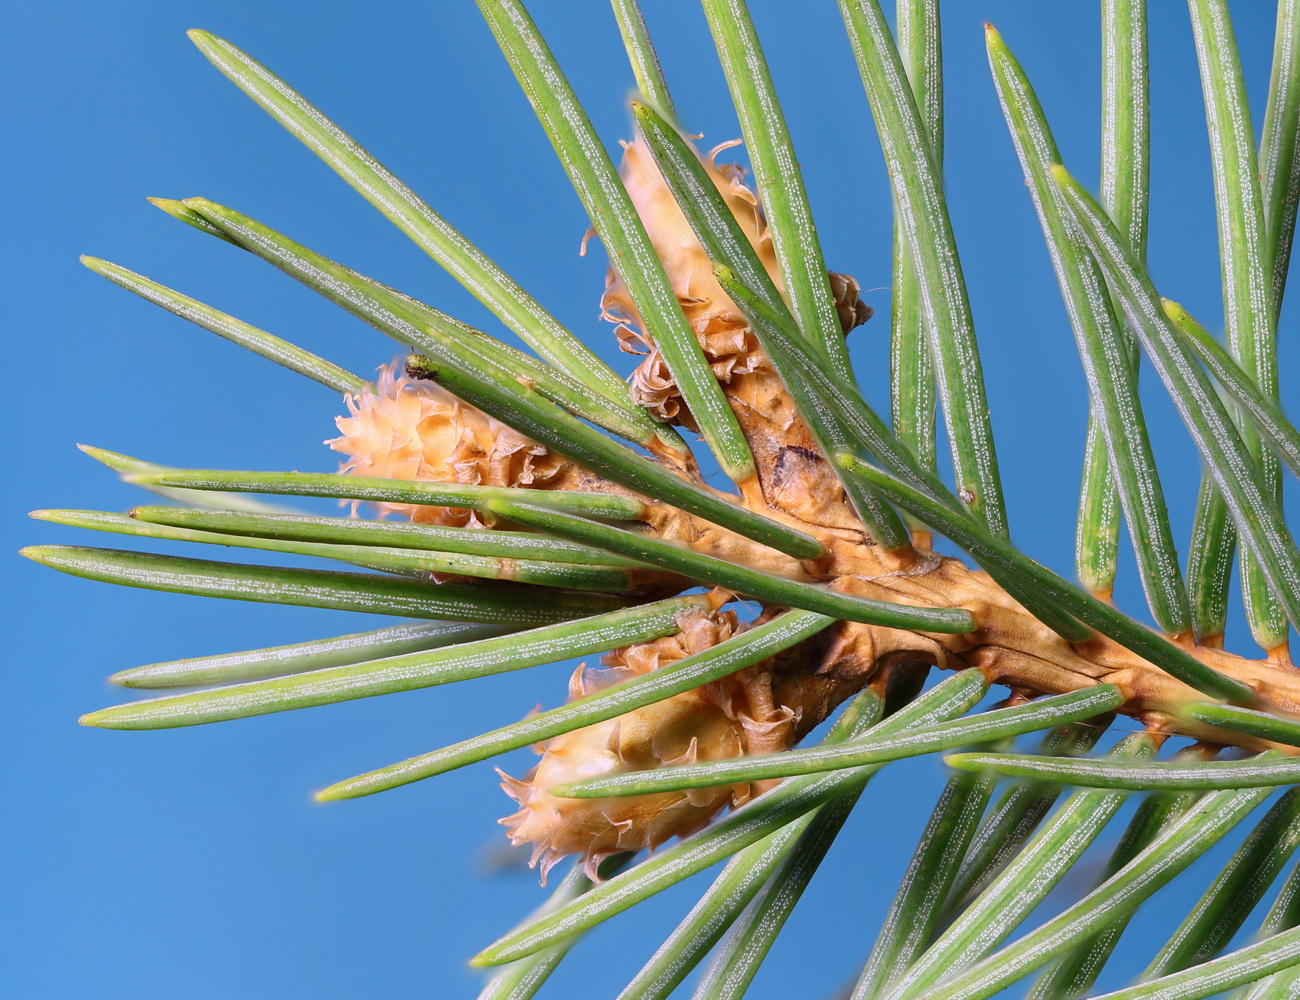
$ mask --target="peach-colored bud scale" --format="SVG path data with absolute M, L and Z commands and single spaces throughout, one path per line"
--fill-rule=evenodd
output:
M 735 376 L 752 371 L 762 362 L 755 337 L 713 276 L 710 262 L 642 140 L 623 143 L 624 154 L 620 174 L 688 320 L 717 378 L 725 384 Z M 618 323 L 617 338 L 622 350 L 649 355 L 632 374 L 632 397 L 662 419 L 696 429 L 666 365 L 645 329 L 622 281 L 611 268 L 601 303 L 603 317 Z M 780 278 L 763 214 L 754 193 L 743 183 L 744 169 L 734 165 L 716 165 L 716 154 L 738 143 L 732 142 L 717 147 L 701 161 L 779 288 Z
M 345 398 L 350 415 L 335 418 L 341 436 L 324 443 L 348 456 L 339 471 L 368 476 L 489 486 L 542 486 L 572 464 L 431 382 L 394 375 L 394 365 L 383 368 L 374 390 Z M 415 521 L 455 526 L 483 526 L 474 511 L 456 508 L 382 503 L 376 505 L 385 513 L 400 513 Z
M 619 771 L 644 770 L 667 765 L 732 758 L 744 754 L 784 749 L 790 745 L 797 720 L 792 710 L 773 705 L 770 676 L 761 663 L 729 677 L 607 721 L 551 739 L 536 750 L 543 759 L 521 780 L 502 774 L 504 789 L 522 808 L 503 820 L 513 844 L 533 843 L 532 865 L 541 867 L 542 878 L 563 855 L 580 854 L 590 875 L 602 859 L 616 853 L 654 847 L 674 836 L 685 836 L 703 827 L 724 805 L 745 802 L 756 790 L 749 784 L 599 800 L 559 798 L 548 793 L 556 785 Z M 718 644 L 745 628 L 731 611 L 708 613 L 696 610 L 682 614 L 679 634 L 617 650 L 604 656 L 605 670 L 577 669 L 569 687 L 572 698 L 590 695 L 614 683 L 649 672 Z
M 765 359 L 750 326 L 713 277 L 712 264 L 673 197 L 651 154 L 640 139 L 625 143 L 620 175 L 664 268 L 667 277 L 713 371 L 724 385 L 765 365 Z M 697 429 L 667 366 L 647 331 L 621 279 L 611 268 L 601 303 L 603 317 L 619 324 L 616 333 L 619 345 L 625 352 L 648 355 L 631 376 L 632 398 L 664 420 Z M 757 196 L 743 182 L 745 171 L 737 165 L 717 165 L 716 154 L 739 143 L 729 142 L 714 148 L 701 162 L 721 194 L 778 290 L 782 282 L 771 239 Z M 845 332 L 869 319 L 872 310 L 858 299 L 859 285 L 850 275 L 828 274 L 840 323 Z

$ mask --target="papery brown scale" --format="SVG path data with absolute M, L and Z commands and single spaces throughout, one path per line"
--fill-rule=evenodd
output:
M 830 271 L 828 277 L 832 296 L 842 330 L 846 334 L 872 317 L 874 310 L 860 299 L 860 284 L 853 276 Z

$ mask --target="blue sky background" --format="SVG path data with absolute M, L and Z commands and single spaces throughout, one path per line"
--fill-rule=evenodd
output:
M 129 266 L 365 374 L 395 356 L 392 344 L 264 265 L 161 214 L 144 197 L 203 195 L 231 205 L 334 257 L 497 333 L 481 306 L 207 64 L 183 34 L 202 26 L 246 48 L 335 118 L 624 372 L 632 367 L 597 316 L 604 256 L 576 253 L 586 224 L 577 201 L 472 3 L 49 2 L 11 7 L 5 41 L 7 344 L 13 474 L 0 527 L 9 543 L 129 543 L 24 520 L 27 509 L 58 506 L 122 510 L 143 499 L 73 447 L 82 441 L 171 465 L 331 471 L 335 459 L 322 445 L 340 405 L 329 393 L 113 288 L 76 264 L 83 251 Z M 0 828 L 6 887 L 0 900 L 0 994 L 16 997 L 473 997 L 478 979 L 463 962 L 543 898 L 528 872 L 492 872 L 505 840 L 494 820 L 509 808 L 487 763 L 368 800 L 318 807 L 308 793 L 329 782 L 452 742 L 562 700 L 569 664 L 464 685 L 204 728 L 132 734 L 78 728 L 78 714 L 125 698 L 103 681 L 110 672 L 153 661 L 291 642 L 388 624 L 388 620 L 117 589 L 57 575 L 13 556 L 5 561 L 9 658 L 2 709 L 7 818 Z M 995 22 L 1039 89 L 1068 166 L 1096 186 L 1099 40 L 1095 5 L 966 0 L 946 7 L 948 193 L 980 335 L 1015 540 L 1043 562 L 1069 571 L 1086 398 L 1072 339 L 986 69 L 981 24 Z M 851 340 L 868 397 L 885 410 L 891 204 L 873 127 L 834 3 L 752 2 L 798 148 L 830 267 L 856 275 L 880 315 Z M 834 851 L 835 877 L 816 881 L 750 994 L 758 998 L 826 996 L 856 973 L 943 777 L 940 763 L 927 759 L 889 768 L 871 787 Z M 1211 181 L 1192 38 L 1183 4 L 1158 3 L 1152 13 L 1153 195 L 1150 265 L 1158 286 L 1214 328 L 1222 327 Z M 610 147 L 629 132 L 624 102 L 632 81 L 604 0 L 538 0 L 531 8 Z M 715 143 L 739 134 L 701 14 L 693 2 L 652 0 L 647 11 L 683 121 Z M 705 886 L 698 878 L 602 928 L 575 952 L 543 996 L 614 996 Z M 1149 410 L 1179 539 L 1187 538 L 1199 469 L 1188 438 L 1149 378 Z M 1253 103 L 1262 109 L 1274 26 L 1266 4 L 1232 4 Z M 1122 949 L 1136 969 L 1194 897 L 1194 884 L 1156 899 Z M 1296 364 L 1293 308 L 1283 315 L 1283 378 Z M 1118 596 L 1131 609 L 1141 600 L 1130 568 Z M 505 763 L 516 774 L 531 766 L 524 752 Z

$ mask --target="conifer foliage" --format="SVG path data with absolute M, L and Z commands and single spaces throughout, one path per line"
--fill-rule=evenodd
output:
M 742 997 L 874 774 L 893 760 L 947 753 L 948 778 L 857 978 L 845 988 L 851 1000 L 978 1000 L 1006 993 L 1041 1000 L 1086 998 L 1140 905 L 1227 837 L 1236 851 L 1186 915 L 1145 909 L 1139 919 L 1167 924 L 1167 943 L 1109 999 L 1300 998 L 1300 679 L 1289 656 L 1289 632 L 1300 620 L 1300 559 L 1282 508 L 1283 480 L 1300 473 L 1300 434 L 1284 413 L 1276 342 L 1300 191 L 1300 0 L 1279 0 L 1271 83 L 1263 106 L 1249 106 L 1227 0 L 1188 0 L 1211 148 L 1224 315 L 1192 317 L 1145 270 L 1151 173 L 1146 14 L 1142 0 L 1102 0 L 1102 155 L 1099 194 L 1090 191 L 1094 165 L 1065 163 L 1029 78 L 1001 33 L 985 29 L 990 74 L 1076 341 L 1089 396 L 1074 579 L 1049 569 L 1013 544 L 972 314 L 943 184 L 943 79 L 939 0 L 900 0 L 891 25 L 877 0 L 837 0 L 887 169 L 895 216 L 891 307 L 889 399 L 861 392 L 845 339 L 872 316 L 856 280 L 825 259 L 778 94 L 745 0 L 703 0 L 704 14 L 739 121 L 750 170 L 734 165 L 733 143 L 699 149 L 671 95 L 636 0 L 612 0 L 637 90 L 620 159 L 611 158 L 522 1 L 476 0 L 611 261 L 600 307 L 618 344 L 639 359 L 626 379 L 304 95 L 230 42 L 200 30 L 190 36 L 206 59 L 475 295 L 527 352 L 207 198 L 151 199 L 173 218 L 266 262 L 392 338 L 404 357 L 371 380 L 113 262 L 84 257 L 85 266 L 131 292 L 338 393 L 339 474 L 171 468 L 95 448 L 92 457 L 163 499 L 127 511 L 43 510 L 40 519 L 135 537 L 240 547 L 323 560 L 315 569 L 106 548 L 36 545 L 24 554 L 59 571 L 116 584 L 212 597 L 376 613 L 412 621 L 300 644 L 138 666 L 112 679 L 155 695 L 87 714 L 84 725 L 135 730 L 199 725 L 390 694 L 589 656 L 549 707 L 488 732 L 338 781 L 316 793 L 322 801 L 364 797 L 532 746 L 537 766 L 501 780 L 516 809 L 502 820 L 511 843 L 526 847 L 551 895 L 540 909 L 472 959 L 488 969 L 483 999 L 531 998 L 586 930 L 717 864 L 714 880 L 619 997 Z M 1204 466 L 1192 538 L 1176 541 L 1138 382 L 1168 394 Z M 1113 603 L 1121 531 L 1128 533 L 1152 629 Z M 1046 919 L 1038 907 L 1098 840 L 1117 842 L 1103 870 L 1073 877 L 1074 897 Z M 1232 577 L 1237 574 L 1256 657 L 1224 650 Z M 351 505 L 351 517 L 302 513 L 292 497 L 332 497 Z

